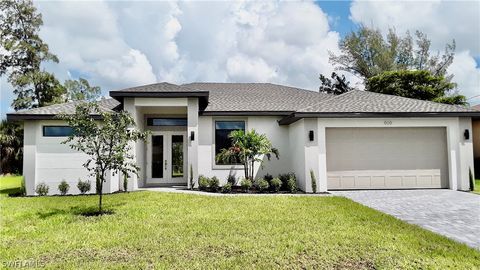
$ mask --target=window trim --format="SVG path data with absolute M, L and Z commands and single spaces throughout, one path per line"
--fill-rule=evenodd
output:
M 246 132 L 248 129 L 248 118 L 232 117 L 214 117 L 216 118 L 212 118 L 212 170 L 242 170 L 244 169 L 242 164 L 217 164 L 215 159 L 216 153 L 215 151 L 216 147 L 215 135 L 216 127 L 216 123 L 217 121 L 222 122 L 244 122 Z
M 72 133 L 73 133 L 73 129 L 69 126 L 65 125 L 43 125 L 42 128 L 42 137 L 53 138 L 63 137 L 67 137 L 71 135 L 46 135 L 46 128 L 51 128 L 49 127 L 56 128 L 68 128 L 72 129 Z

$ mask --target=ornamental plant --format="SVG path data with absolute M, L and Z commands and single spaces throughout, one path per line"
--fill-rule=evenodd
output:
M 232 140 L 232 145 L 227 149 L 222 149 L 220 153 L 216 157 L 217 162 L 230 163 L 240 161 L 244 168 L 244 174 L 245 178 L 252 180 L 254 179 L 255 171 L 255 165 L 258 161 L 263 168 L 263 156 L 266 156 L 269 161 L 273 154 L 278 160 L 279 156 L 279 150 L 273 147 L 270 141 L 265 134 L 259 134 L 253 129 L 245 133 L 243 130 L 235 130 L 230 133 L 228 137 Z

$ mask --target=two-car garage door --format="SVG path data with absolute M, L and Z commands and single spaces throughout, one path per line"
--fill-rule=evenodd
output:
M 446 129 L 439 127 L 413 128 L 327 128 L 326 133 L 328 189 L 390 189 L 413 188 L 446 188 L 448 184 L 448 163 L 446 139 Z

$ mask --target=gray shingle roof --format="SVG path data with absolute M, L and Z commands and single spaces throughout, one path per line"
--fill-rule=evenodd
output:
M 56 104 L 48 106 L 26 110 L 19 111 L 12 113 L 7 114 L 7 117 L 12 118 L 16 116 L 20 117 L 29 115 L 30 116 L 39 116 L 43 115 L 48 116 L 57 115 L 62 113 L 71 114 L 75 113 L 75 106 L 83 101 L 76 101 L 74 102 L 69 102 L 60 104 Z M 120 102 L 114 99 L 110 98 L 106 98 L 98 101 L 97 102 L 101 111 L 106 112 L 113 112 L 114 108 L 120 105 Z
M 164 82 L 160 82 L 162 83 L 157 83 L 140 86 L 123 89 L 119 90 L 111 91 L 111 93 L 120 92 L 128 92 L 132 93 L 145 92 L 203 92 L 202 90 L 198 90 L 189 88 L 184 85 L 178 85 L 170 83 Z
M 330 95 L 313 91 L 298 88 L 267 83 L 192 83 L 183 85 L 189 88 L 199 90 L 209 91 L 209 103 L 204 112 L 256 112 L 260 111 L 277 112 L 292 112 L 302 108 L 316 104 L 329 97 Z
M 358 90 L 354 90 L 340 95 L 331 97 L 323 101 L 312 106 L 305 107 L 297 111 L 301 113 L 425 113 L 458 112 L 474 112 L 473 109 L 457 105 L 451 105 L 396 96 Z
M 119 93 L 126 96 L 130 93 L 145 93 L 154 95 L 168 95 L 175 93 L 180 96 L 185 95 L 198 94 L 205 102 L 208 94 L 208 103 L 203 113 L 248 113 L 253 114 L 263 112 L 282 115 L 289 115 L 294 111 L 295 115 L 304 113 L 308 114 L 317 113 L 321 114 L 352 113 L 456 113 L 472 112 L 479 113 L 475 109 L 462 106 L 450 105 L 395 96 L 357 90 L 336 96 L 298 88 L 267 83 L 193 83 L 182 85 L 178 85 L 167 83 L 159 83 L 129 88 L 117 91 L 113 91 L 109 93 Z M 75 107 L 80 102 L 70 102 L 7 114 L 8 119 L 46 119 L 50 116 L 62 113 L 74 113 Z M 97 101 L 103 111 L 112 111 L 121 103 L 114 99 L 110 98 Z

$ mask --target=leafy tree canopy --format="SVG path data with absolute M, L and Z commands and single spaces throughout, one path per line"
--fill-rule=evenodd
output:
M 0 174 L 9 173 L 22 173 L 23 148 L 21 147 L 23 143 L 23 129 L 20 125 L 2 120 L 0 124 Z
M 63 143 L 68 145 L 73 149 L 85 153 L 88 157 L 86 161 L 83 165 L 91 174 L 96 176 L 98 180 L 97 190 L 99 194 L 99 212 L 102 213 L 102 193 L 103 185 L 107 171 L 138 174 L 139 169 L 134 160 L 130 143 L 139 140 L 146 140 L 146 133 L 135 130 L 135 122 L 130 114 L 124 111 L 118 113 L 104 112 L 100 110 L 98 104 L 91 102 L 77 105 L 75 114 L 59 116 L 73 129 L 73 134 L 66 139 Z M 100 115 L 102 120 L 100 121 L 94 119 L 91 115 Z
M 434 101 L 451 104 L 460 104 L 464 105 L 466 101 L 465 97 L 460 95 L 449 95 L 449 93 L 455 86 L 455 84 L 447 81 L 443 76 L 433 75 L 428 71 L 422 70 L 403 70 L 399 71 L 387 71 L 367 79 L 366 90 L 374 92 L 424 100 Z
M 408 31 L 403 37 L 398 35 L 394 29 L 390 29 L 385 38 L 381 33 L 380 30 L 361 26 L 357 32 L 352 32 L 340 41 L 340 47 L 341 53 L 337 55 L 330 53 L 330 61 L 337 69 L 346 71 L 361 77 L 365 80 L 386 71 L 403 70 L 424 70 L 428 71 L 435 76 L 443 76 L 450 80 L 450 76 L 446 74 L 447 69 L 452 62 L 454 57 L 455 45 L 454 39 L 451 44 L 447 44 L 443 54 L 437 53 L 432 56 L 430 46 L 431 42 L 423 32 L 415 31 L 415 41 Z
M 70 101 L 84 100 L 87 101 L 93 101 L 99 98 L 101 93 L 100 87 L 96 86 L 91 86 L 87 80 L 83 78 L 79 78 L 78 80 L 65 80 L 64 86 L 66 89 L 67 100 Z
M 340 75 L 334 72 L 332 72 L 331 77 L 331 79 L 326 77 L 322 74 L 320 74 L 320 78 L 319 78 L 322 84 L 321 85 L 319 89 L 320 92 L 337 95 L 345 93 L 354 89 L 348 84 L 350 84 L 346 79 L 344 75 Z
M 41 15 L 36 9 L 31 1 L 27 0 L 4 0 L 0 2 L 0 75 L 8 74 L 8 80 L 12 85 L 17 96 L 12 104 L 15 110 L 32 108 L 46 105 L 61 99 L 60 96 L 64 93 L 59 86 L 60 85 L 53 75 L 47 72 L 41 70 L 41 63 L 48 61 L 58 62 L 58 58 L 54 54 L 50 53 L 48 46 L 39 36 L 40 27 L 43 23 Z

